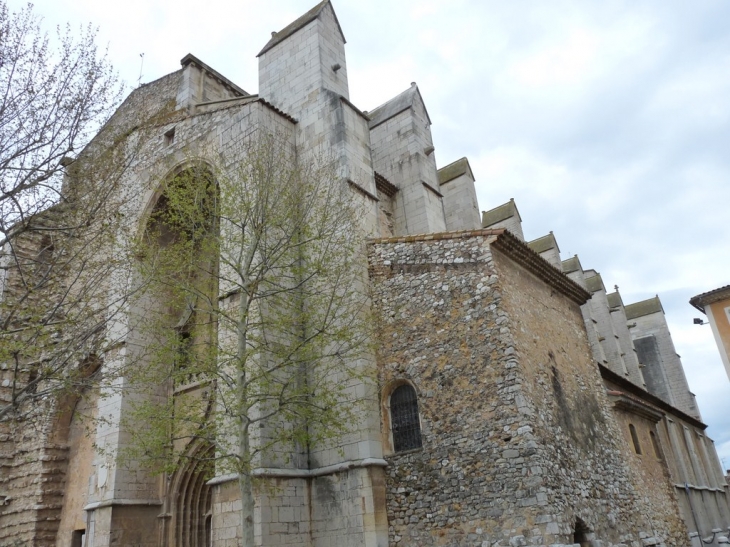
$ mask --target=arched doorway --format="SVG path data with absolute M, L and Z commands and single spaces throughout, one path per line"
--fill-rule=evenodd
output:
M 200 443 L 185 456 L 186 463 L 174 473 L 170 482 L 170 489 L 168 503 L 171 510 L 166 545 L 170 547 L 207 547 L 212 545 L 212 488 L 205 483 L 212 477 L 214 450 L 211 445 Z
M 590 547 L 591 543 L 589 537 L 591 531 L 588 526 L 581 518 L 577 517 L 575 524 L 573 538 L 573 544 L 579 544 L 583 547 Z

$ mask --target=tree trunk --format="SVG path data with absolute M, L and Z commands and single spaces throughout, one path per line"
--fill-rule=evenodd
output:
M 253 486 L 251 475 L 250 442 L 250 421 L 248 415 L 248 407 L 246 383 L 246 364 L 247 320 L 249 301 L 249 297 L 246 291 L 241 291 L 239 305 L 238 344 L 237 348 L 238 376 L 238 397 L 240 417 L 239 432 L 239 470 L 238 479 L 242 505 L 241 510 L 242 539 L 241 547 L 254 547 L 254 503 Z
M 255 505 L 253 493 L 253 484 L 251 478 L 250 472 L 239 472 L 238 480 L 242 503 L 241 510 L 242 537 L 241 544 L 242 547 L 254 547 L 254 507 Z M 248 430 L 244 431 L 242 430 L 240 438 L 240 446 L 241 450 L 248 450 L 249 437 Z

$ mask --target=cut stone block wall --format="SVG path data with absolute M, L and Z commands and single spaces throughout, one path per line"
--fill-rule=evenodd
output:
M 415 87 L 403 93 L 412 95 L 406 108 L 373 127 L 371 122 L 371 140 L 373 168 L 400 189 L 395 198 L 395 218 L 394 222 L 396 234 L 415 234 L 439 232 L 446 230 L 443 205 L 433 151 L 429 120 L 424 106 Z
M 269 546 L 317 547 L 387 547 L 387 520 L 384 503 L 385 491 L 384 474 L 380 466 L 367 466 L 302 477 L 259 477 L 256 482 L 255 536 L 259 544 Z M 237 481 L 233 480 L 213 486 L 213 547 L 239 547 L 241 534 L 240 517 L 241 504 Z
M 605 288 L 600 280 L 600 275 L 595 275 L 591 276 L 586 276 L 590 286 L 591 279 L 595 283 L 600 283 L 600 287 L 596 288 L 595 286 L 591 288 L 592 297 L 586 305 L 590 307 L 590 317 L 596 322 L 595 324 L 603 354 L 606 360 L 606 365 L 614 372 L 625 377 L 629 377 L 629 372 L 624 358 L 624 354 L 619 339 L 619 335 L 616 331 L 608 302 Z
M 523 241 L 525 240 L 522 228 L 522 220 L 513 198 L 510 201 L 491 210 L 482 212 L 481 226 L 484 228 L 504 228 L 510 231 L 514 235 Z
M 296 117 L 301 121 L 307 119 L 315 111 L 317 94 L 324 90 L 329 90 L 344 97 L 349 98 L 344 40 L 339 30 L 332 7 L 328 4 L 319 16 L 263 53 L 259 55 L 259 95 L 285 112 Z M 332 70 L 335 65 L 341 66 L 338 70 Z
M 685 523 L 690 532 L 699 532 L 703 537 L 713 529 L 724 528 L 730 512 L 728 505 L 728 488 L 724 477 L 720 477 L 721 471 L 719 463 L 707 453 L 708 444 L 712 445 L 703 432 L 694 425 L 676 416 L 667 416 L 663 425 L 663 435 L 671 445 L 672 451 L 669 461 L 677 494 Z
M 637 386 L 644 388 L 646 387 L 645 380 L 639 366 L 639 362 L 630 331 L 623 304 L 620 304 L 609 308 L 609 314 L 612 324 L 614 333 L 616 333 L 619 350 L 628 374 L 628 379 Z M 617 296 L 619 301 L 618 292 L 612 293 Z
M 600 340 L 601 337 L 597 329 L 598 321 L 594 319 L 591 301 L 581 305 L 581 310 L 585 325 L 589 343 L 594 360 L 598 363 L 604 365 L 608 366 L 608 361 L 604 352 Z M 566 275 L 584 289 L 586 289 L 586 284 L 583 270 L 578 261 L 578 267 L 567 272 Z M 563 262 L 564 271 L 567 263 Z M 578 257 L 575 257 L 576 262 Z
M 10 439 L 0 438 L 3 442 L 0 454 L 0 488 L 4 497 L 4 504 L 0 508 L 0 545 L 31 544 L 40 547 L 50 547 L 55 545 L 62 507 L 65 475 L 68 462 L 68 446 L 52 444 L 48 439 L 49 434 L 48 423 L 41 422 L 41 427 L 37 429 L 29 422 L 9 430 Z
M 96 412 L 98 397 L 98 393 L 88 393 L 80 400 L 73 410 L 73 415 L 68 429 L 67 444 L 69 448 L 69 461 L 63 493 L 63 506 L 60 518 L 60 523 L 56 543 L 57 547 L 71 547 L 72 534 L 74 530 L 87 530 L 87 514 L 84 508 L 87 503 L 87 497 L 89 489 L 89 483 L 95 479 L 93 468 L 94 450 L 92 437 L 86 433 Z
M 631 319 L 637 324 L 631 331 L 631 335 L 636 338 L 653 335 L 655 338 L 663 366 L 672 400 L 676 407 L 693 417 L 701 419 L 698 407 L 694 396 L 690 391 L 682 365 L 673 343 L 663 312 L 658 312 Z
M 474 182 L 469 173 L 465 173 L 441 185 L 440 190 L 444 196 L 443 200 L 445 213 L 446 231 L 477 229 L 481 227 L 481 222 Z
M 649 335 L 647 336 L 635 337 L 633 341 L 634 346 L 637 350 L 637 356 L 643 368 L 643 376 L 645 380 L 647 390 L 671 404 L 672 398 L 671 392 L 655 336 Z

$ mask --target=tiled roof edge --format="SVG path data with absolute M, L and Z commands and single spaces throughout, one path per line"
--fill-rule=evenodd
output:
M 722 287 L 706 292 L 700 294 L 693 297 L 689 300 L 689 303 L 696 308 L 704 313 L 704 307 L 708 305 L 726 298 L 730 298 L 730 284 Z

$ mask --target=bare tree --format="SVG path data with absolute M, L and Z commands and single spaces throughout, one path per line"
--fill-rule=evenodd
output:
M 33 13 L 31 4 L 17 12 L 10 12 L 5 0 L 0 0 L 0 248 L 14 235 L 33 227 L 33 215 L 60 201 L 64 158 L 80 151 L 112 112 L 121 95 L 121 87 L 106 55 L 99 52 L 95 42 L 95 30 L 88 26 L 76 37 L 69 27 L 58 29 L 54 41 L 42 30 L 40 18 Z
M 42 410 L 40 403 L 50 403 L 61 394 L 80 393 L 88 384 L 97 364 L 96 357 L 115 341 L 108 338 L 105 327 L 127 295 L 110 300 L 109 279 L 129 266 L 127 257 L 112 253 L 122 221 L 117 211 L 126 197 L 117 191 L 124 166 L 117 163 L 113 151 L 108 151 L 92 160 L 90 152 L 85 159 L 83 175 L 68 174 L 66 195 L 62 201 L 42 211 L 35 212 L 23 230 L 16 232 L 6 243 L 0 261 L 2 268 L 2 297 L 0 301 L 0 363 L 2 378 L 0 405 L 0 423 L 26 418 Z
M 170 473 L 203 454 L 217 474 L 234 473 L 238 478 L 242 503 L 242 545 L 253 545 L 254 471 L 257 465 L 288 462 L 306 466 L 307 452 L 357 426 L 359 403 L 354 387 L 367 381 L 371 338 L 362 233 L 355 194 L 335 173 L 331 163 L 297 158 L 290 140 L 261 131 L 231 156 L 195 163 L 169 180 L 148 225 L 141 250 L 143 277 L 155 279 L 148 292 L 137 301 L 137 314 L 146 322 L 140 359 L 126 371 L 138 391 L 134 411 L 127 416 L 125 428 L 135 440 L 124 457 L 144 461 Z
M 115 341 L 109 338 L 104 325 L 121 309 L 126 293 L 110 300 L 109 279 L 130 266 L 127 257 L 113 251 L 123 224 L 118 211 L 129 197 L 120 182 L 146 141 L 145 133 L 168 115 L 152 111 L 148 120 L 138 124 L 107 122 L 123 90 L 105 54 L 95 46 L 95 30 L 86 27 L 76 36 L 69 27 L 58 31 L 54 41 L 41 29 L 41 21 L 29 5 L 16 13 L 9 10 L 5 0 L 0 3 L 0 425 L 32 415 L 64 393 L 78 395 L 90 383 L 98 358 Z

